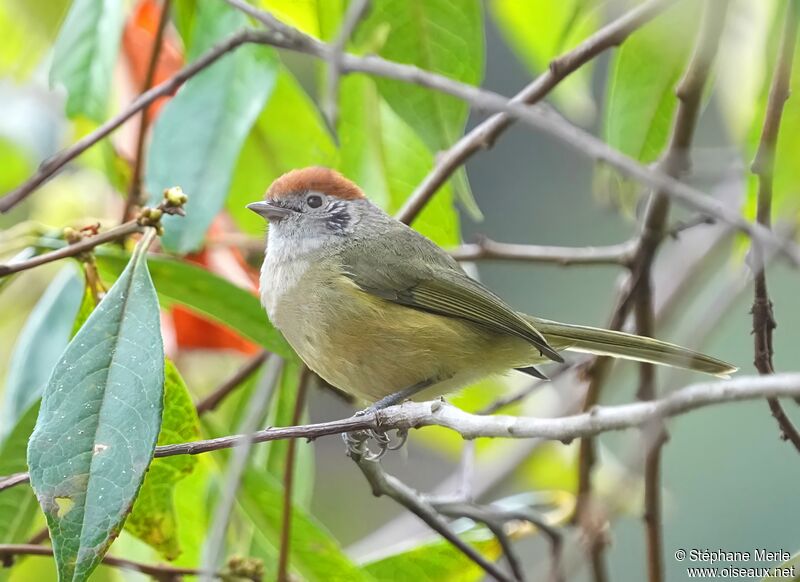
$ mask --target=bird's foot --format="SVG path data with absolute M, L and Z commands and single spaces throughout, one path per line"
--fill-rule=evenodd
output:
M 365 429 L 341 434 L 346 447 L 348 456 L 355 459 L 364 459 L 374 461 L 381 459 L 387 452 L 400 449 L 408 439 L 408 430 L 396 430 L 397 439 L 394 443 L 391 438 L 386 432 L 379 429 Z M 362 416 L 376 412 L 378 408 L 371 406 L 356 413 L 355 416 Z M 373 451 L 372 443 L 377 445 Z

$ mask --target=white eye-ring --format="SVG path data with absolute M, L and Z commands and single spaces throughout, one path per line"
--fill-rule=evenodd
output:
M 311 208 L 318 208 L 322 206 L 323 200 L 321 196 L 316 194 L 312 194 L 306 197 L 306 201 L 307 205 Z

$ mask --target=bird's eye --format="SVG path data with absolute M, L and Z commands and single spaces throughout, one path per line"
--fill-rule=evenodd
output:
M 321 196 L 317 195 L 309 195 L 306 200 L 307 205 L 311 208 L 318 208 L 322 205 L 323 201 Z

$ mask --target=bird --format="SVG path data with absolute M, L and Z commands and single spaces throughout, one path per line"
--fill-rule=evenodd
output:
M 586 326 L 561 323 L 521 313 L 467 273 L 444 249 L 372 203 L 360 187 L 333 169 L 317 166 L 292 170 L 277 178 L 268 188 L 263 199 L 246 205 L 268 221 L 265 256 L 260 273 L 260 299 L 273 325 L 277 327 L 305 364 L 329 384 L 380 409 L 413 398 L 431 398 L 450 393 L 488 376 L 518 370 L 537 377 L 546 378 L 536 366 L 548 362 L 565 362 L 561 352 L 580 352 L 688 369 L 724 378 L 738 369 L 733 365 L 696 351 L 647 337 Z

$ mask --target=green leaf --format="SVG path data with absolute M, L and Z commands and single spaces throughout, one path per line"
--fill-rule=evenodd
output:
M 119 0 L 75 0 L 72 5 L 62 26 L 55 44 L 50 76 L 51 87 L 62 83 L 68 93 L 66 112 L 69 117 L 83 115 L 99 122 L 103 121 L 107 113 L 111 81 L 117 57 L 124 18 L 123 2 Z
M 158 204 L 165 188 L 178 185 L 189 195 L 185 218 L 164 216 L 165 232 L 163 243 L 166 248 L 183 253 L 199 249 L 212 220 L 223 207 L 231 182 L 233 171 L 242 146 L 267 97 L 273 89 L 277 74 L 277 62 L 271 51 L 263 46 L 248 45 L 239 48 L 187 82 L 164 108 L 155 125 L 147 159 L 145 183 L 153 204 Z M 196 56 L 222 38 L 246 25 L 246 17 L 221 2 L 204 2 L 199 4 L 190 55 Z
M 150 256 L 149 261 L 150 274 L 155 282 L 161 305 L 166 308 L 178 304 L 189 308 L 196 312 L 231 328 L 244 337 L 283 357 L 292 359 L 296 357 L 280 333 L 270 323 L 257 297 L 245 290 L 216 275 L 197 266 L 178 260 L 155 256 Z M 98 266 L 104 278 L 113 279 L 121 272 L 126 260 L 126 255 L 120 252 L 107 251 L 97 254 Z
M 280 67 L 275 87 L 245 143 L 237 164 L 227 204 L 227 208 L 239 227 L 249 233 L 264 233 L 264 220 L 245 208 L 246 204 L 261 199 L 265 190 L 273 180 L 289 170 L 313 165 L 336 166 L 338 159 L 337 150 L 316 107 L 297 81 L 285 67 Z
M 375 580 L 383 582 L 477 582 L 485 578 L 485 571 L 445 540 L 437 539 L 436 541 L 425 543 L 407 551 L 372 561 L 364 565 L 364 570 L 373 576 Z M 501 554 L 501 548 L 495 537 L 484 529 L 477 529 L 460 536 L 490 561 L 497 560 Z
M 178 528 L 174 497 L 176 485 L 193 471 L 197 463 L 197 458 L 189 455 L 153 459 L 131 513 L 125 524 L 126 529 L 155 549 L 168 560 L 175 560 L 181 552 L 178 539 Z M 163 418 L 157 444 L 162 445 L 193 441 L 200 438 L 199 420 L 194 405 L 184 381 L 174 364 L 167 358 L 165 366 L 164 405 Z
M 45 390 L 37 423 L 28 445 L 28 462 L 32 485 L 47 519 L 60 581 L 84 581 L 100 561 L 119 531 L 140 487 L 153 453 L 159 431 L 163 406 L 164 360 L 157 298 L 147 268 L 145 256 L 150 237 L 145 237 L 123 273 L 67 347 Z
M 341 171 L 360 185 L 374 202 L 390 213 L 397 211 L 433 165 L 433 156 L 419 138 L 379 95 L 372 80 L 364 77 L 348 76 L 342 80 L 340 124 L 341 160 Z M 458 216 L 453 204 L 452 188 L 446 184 L 427 205 L 412 226 L 442 246 L 452 246 L 458 244 L 460 238 Z
M 0 167 L 0 192 L 6 192 L 14 188 L 23 182 L 31 173 L 33 165 L 28 154 L 21 145 L 5 137 L 0 136 L 0 157 L 3 161 L 2 167 Z M 2 7 L 0 7 L 0 26 L 3 26 L 2 17 Z M 0 60 L 0 73 L 2 70 L 3 66 Z
M 673 114 L 677 104 L 675 89 L 685 68 L 700 17 L 701 3 L 690 2 L 681 4 L 648 24 L 631 35 L 614 56 L 609 74 L 610 80 L 604 117 L 604 135 L 608 144 L 645 163 L 654 162 L 665 148 L 671 130 Z M 622 182 L 610 168 L 602 165 L 597 174 L 596 189 L 601 197 L 621 197 L 623 206 L 629 208 L 633 206 L 634 194 L 639 189 L 629 182 Z
M 83 292 L 83 280 L 77 274 L 75 268 L 70 265 L 59 271 L 33 309 L 20 333 L 9 363 L 9 371 L 4 391 L 5 395 L 0 426 L 10 430 L 26 410 L 39 399 L 53 369 L 67 345 Z M 6 431 L 2 427 L 0 437 Z
M 598 23 L 597 2 L 584 0 L 563 0 L 556 2 L 549 0 L 494 0 L 488 4 L 499 29 L 520 58 L 528 67 L 532 73 L 537 75 L 547 70 L 550 62 L 562 53 L 575 46 L 595 31 Z M 553 90 L 553 97 L 569 117 L 583 123 L 590 122 L 595 112 L 595 106 L 591 88 L 593 61 L 573 73 Z
M 363 47 L 382 42 L 376 51 L 387 59 L 410 64 L 473 85 L 479 84 L 483 76 L 484 54 L 483 22 L 480 2 L 476 0 L 384 0 L 373 3 L 369 14 L 357 31 L 357 43 Z M 393 109 L 414 129 L 431 151 L 435 152 L 449 147 L 462 133 L 468 114 L 468 105 L 456 98 L 411 84 L 385 79 L 376 79 L 377 84 L 382 95 Z
M 0 543 L 10 543 L 24 541 L 29 533 L 36 514 L 36 499 L 31 488 L 24 486 L 19 486 L 3 491 L 0 495 Z M 34 427 L 39 410 L 39 403 L 35 402 L 19 419 L 13 429 L 0 446 L 0 475 L 9 475 L 14 473 L 26 471 L 27 467 L 25 451 L 28 440 Z
M 311 516 L 294 505 L 292 512 L 292 522 L 290 546 L 290 564 L 307 582 L 323 582 L 340 581 L 357 582 L 373 579 L 354 564 L 344 553 L 337 542 L 326 529 Z M 243 511 L 251 519 L 256 530 L 263 538 L 268 548 L 278 548 L 281 532 L 283 491 L 281 485 L 270 474 L 250 469 L 244 475 L 239 500 Z M 267 548 L 267 562 L 274 559 L 274 553 Z

